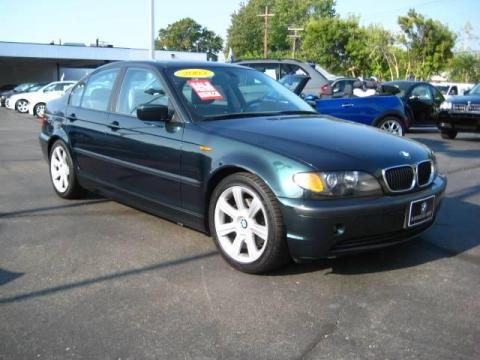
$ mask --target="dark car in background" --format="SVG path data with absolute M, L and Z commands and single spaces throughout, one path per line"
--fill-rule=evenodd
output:
M 15 94 L 26 92 L 33 87 L 39 84 L 37 83 L 23 83 L 18 85 L 13 87 L 14 88 L 7 90 L 9 89 L 0 92 L 0 106 L 5 106 L 5 102 L 8 97 Z
M 330 82 L 338 78 L 317 64 L 295 60 L 283 60 L 261 59 L 259 60 L 248 60 L 236 62 L 237 64 L 250 67 L 267 75 L 276 80 L 279 80 L 283 78 L 287 75 L 292 75 L 292 74 L 305 76 L 309 78 L 303 90 L 303 95 L 311 95 L 320 96 L 330 94 Z
M 429 127 L 436 126 L 439 108 L 441 104 L 445 99 L 441 92 L 436 88 L 427 82 L 401 80 L 397 81 L 384 82 L 384 85 L 397 87 L 400 91 L 397 95 L 403 102 L 405 106 L 405 111 L 410 120 L 411 126 L 414 127 Z
M 290 260 L 305 261 L 383 247 L 405 241 L 420 235 L 433 224 L 446 186 L 446 179 L 438 173 L 434 153 L 424 145 L 379 131 L 370 127 L 326 117 L 317 113 L 302 99 L 268 76 L 244 67 L 228 64 L 172 61 L 168 62 L 119 62 L 102 66 L 78 83 L 64 97 L 48 102 L 40 136 L 41 148 L 49 164 L 50 176 L 54 191 L 62 198 L 80 197 L 84 188 L 211 234 L 222 256 L 234 267 L 245 272 L 257 273 L 277 268 Z
M 449 139 L 453 139 L 457 136 L 458 132 L 480 132 L 480 83 L 472 88 L 468 93 L 468 95 L 451 97 L 441 104 L 437 125 L 441 133 L 442 138 Z

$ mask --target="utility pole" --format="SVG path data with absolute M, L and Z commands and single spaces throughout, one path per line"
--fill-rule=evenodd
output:
M 297 42 L 300 38 L 300 36 L 298 33 L 304 30 L 304 28 L 293 28 L 289 27 L 288 30 L 288 31 L 292 31 L 295 33 L 293 34 L 288 35 L 288 37 L 292 38 L 293 42 L 292 54 L 292 58 L 295 59 L 296 48 Z
M 149 58 L 152 60 L 156 59 L 155 58 L 155 52 L 154 48 L 155 44 L 154 35 L 154 0 L 148 0 L 149 2 L 149 37 L 148 35 L 149 43 Z
M 265 12 L 266 13 L 257 15 L 257 16 L 265 18 L 264 19 L 264 58 L 267 58 L 268 56 L 268 18 L 271 17 L 275 16 L 275 14 L 269 14 L 268 11 L 268 6 L 266 6 L 265 8 Z

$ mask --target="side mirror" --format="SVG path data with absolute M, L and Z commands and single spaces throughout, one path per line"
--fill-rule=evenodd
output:
M 144 104 L 137 107 L 137 115 L 138 119 L 148 121 L 168 121 L 172 119 L 168 106 L 164 105 Z
M 466 95 L 468 95 L 469 94 L 471 89 L 467 89 L 469 90 L 465 90 L 463 94 Z

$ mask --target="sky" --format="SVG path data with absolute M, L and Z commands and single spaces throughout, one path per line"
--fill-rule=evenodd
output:
M 0 0 L 0 41 L 10 41 L 44 43 L 55 41 L 69 42 L 94 43 L 96 38 L 112 44 L 117 47 L 148 48 L 148 26 L 147 17 L 149 0 Z M 362 26 L 374 23 L 383 25 L 387 29 L 398 31 L 397 17 L 406 13 L 410 7 L 429 17 L 437 19 L 446 24 L 455 32 L 460 32 L 467 21 L 473 26 L 475 35 L 480 37 L 480 25 L 477 20 L 480 9 L 480 0 L 400 0 L 396 1 L 374 0 L 337 0 L 337 12 L 342 16 L 354 15 L 359 16 Z M 158 29 L 184 17 L 191 17 L 199 23 L 214 31 L 225 39 L 227 29 L 230 23 L 230 15 L 239 8 L 240 0 L 155 0 L 155 28 Z M 469 44 L 475 50 L 480 50 L 480 40 Z

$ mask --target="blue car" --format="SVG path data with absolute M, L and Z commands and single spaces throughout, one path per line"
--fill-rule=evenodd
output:
M 332 116 L 338 118 L 368 125 L 377 127 L 394 135 L 403 136 L 410 126 L 410 122 L 405 112 L 405 107 L 401 100 L 397 96 L 391 95 L 378 95 L 363 97 L 357 97 L 347 90 L 342 97 L 319 98 L 314 96 L 305 96 L 304 99 L 312 105 L 319 113 Z M 301 94 L 304 85 L 308 79 L 304 76 L 291 74 L 286 76 L 279 81 L 297 94 Z

